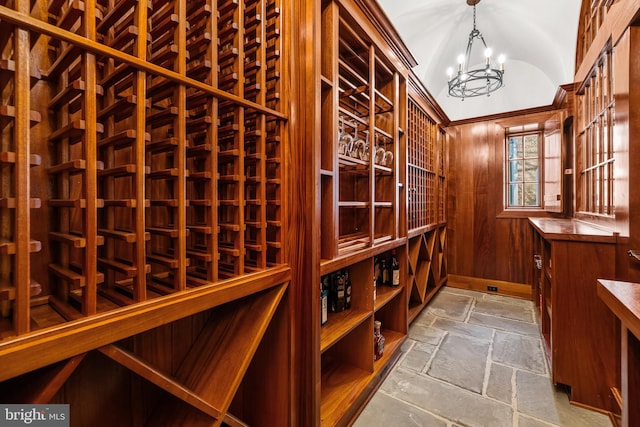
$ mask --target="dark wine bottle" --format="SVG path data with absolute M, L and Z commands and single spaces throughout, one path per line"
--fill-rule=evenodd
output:
M 349 309 L 351 306 L 351 294 L 352 288 L 348 270 L 345 270 L 343 274 L 344 275 L 345 295 L 345 309 Z
M 382 260 L 381 258 L 381 267 L 380 267 L 382 275 L 382 279 L 381 282 L 383 285 L 390 286 L 391 282 L 390 271 L 390 266 L 388 262 L 383 258 Z
M 400 282 L 400 272 L 399 265 L 395 250 L 393 250 L 392 253 L 391 264 L 391 268 L 392 272 L 391 274 L 392 278 L 391 283 L 392 286 L 399 286 Z

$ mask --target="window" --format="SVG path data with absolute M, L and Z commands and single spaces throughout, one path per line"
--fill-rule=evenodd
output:
M 613 139 L 614 111 L 615 101 L 612 93 L 611 50 L 602 55 L 584 85 L 577 98 L 580 117 L 577 140 L 576 167 L 579 172 L 578 181 L 577 206 L 581 213 L 603 216 L 613 216 L 615 212 L 613 195 L 614 177 L 614 160 Z
M 541 192 L 540 168 L 541 170 L 542 136 L 541 131 L 525 131 L 531 126 L 521 126 L 519 133 L 513 128 L 507 129 L 506 146 L 506 190 L 506 208 L 541 208 L 540 196 Z

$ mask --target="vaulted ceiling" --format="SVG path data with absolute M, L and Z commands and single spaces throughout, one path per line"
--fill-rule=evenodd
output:
M 469 34 L 473 27 L 473 8 L 464 0 L 378 0 L 418 63 L 414 71 L 447 115 L 451 121 L 550 105 L 559 86 L 573 81 L 577 30 L 581 0 L 481 0 L 476 7 L 477 11 L 476 25 L 494 54 L 494 59 L 501 53 L 506 56 L 504 87 L 488 96 L 461 99 L 448 96 L 447 83 L 447 68 L 457 66 L 456 58 L 465 50 Z M 474 43 L 474 52 L 483 50 Z

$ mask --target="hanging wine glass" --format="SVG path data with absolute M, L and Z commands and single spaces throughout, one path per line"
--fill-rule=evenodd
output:
M 393 162 L 394 156 L 393 151 L 387 149 L 387 144 L 385 140 L 385 151 L 383 159 L 383 164 L 386 166 L 391 168 L 393 166 Z
M 370 131 L 366 130 L 362 132 L 365 134 L 365 138 L 361 147 L 361 148 L 358 153 L 360 160 L 367 162 L 370 160 L 370 141 L 369 132 Z
M 375 154 L 374 163 L 377 164 L 382 165 L 384 160 L 385 153 L 385 149 L 380 145 L 379 139 L 380 139 L 378 134 L 376 134 L 375 137 Z
M 355 158 L 359 158 L 359 151 L 362 150 L 362 145 L 363 147 L 364 142 L 359 136 L 357 128 L 357 123 L 354 123 L 354 127 L 353 142 L 351 149 L 348 153 L 350 157 Z
M 339 121 L 338 144 L 338 153 L 341 155 L 345 155 L 349 154 L 352 149 L 353 145 L 353 137 L 345 131 L 344 126 L 344 117 L 339 115 Z

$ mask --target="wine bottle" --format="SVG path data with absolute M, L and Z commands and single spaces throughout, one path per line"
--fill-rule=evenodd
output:
M 389 264 L 384 258 L 382 259 L 381 260 L 381 267 L 382 279 L 381 281 L 383 285 L 390 285 L 391 283 Z
M 399 265 L 395 250 L 392 251 L 391 265 L 392 275 L 391 273 L 392 278 L 392 282 L 391 283 L 392 286 L 399 286 L 400 282 L 400 272 Z
M 345 309 L 349 309 L 351 306 L 351 294 L 352 288 L 349 276 L 349 274 L 348 270 L 345 270 L 343 274 L 344 275 L 345 295 Z
M 321 289 L 320 294 L 321 298 L 321 325 L 323 325 L 327 323 L 328 317 L 327 308 L 328 310 L 328 303 L 327 290 L 324 289 L 321 281 Z
M 374 321 L 374 360 L 379 360 L 383 356 L 385 340 L 384 336 L 381 333 L 381 321 Z
M 344 311 L 345 307 L 345 292 L 344 275 L 339 272 L 334 274 L 331 311 L 335 312 L 339 312 Z

